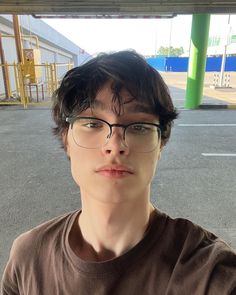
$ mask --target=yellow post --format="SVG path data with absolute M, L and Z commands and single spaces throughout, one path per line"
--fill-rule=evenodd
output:
M 4 67 L 5 67 L 6 79 L 7 91 L 7 95 L 8 97 L 12 97 L 12 93 L 11 88 L 9 76 L 9 69 L 8 64 L 6 61 Z
M 27 87 L 27 80 L 28 78 L 24 73 L 23 71 L 24 76 L 23 74 L 23 80 L 24 92 L 26 104 L 26 108 L 27 106 L 27 105 L 29 102 L 29 97 Z M 23 68 L 23 64 L 22 67 L 22 69 L 24 72 Z
M 15 39 L 17 55 L 18 61 L 19 63 L 23 62 L 23 58 L 22 41 L 21 37 L 20 26 L 19 22 L 18 15 L 14 15 L 12 16 L 13 20 L 13 24 Z
M 57 66 L 55 62 L 54 65 L 54 75 L 55 87 L 55 91 L 58 87 L 58 83 L 57 74 Z
M 51 93 L 55 92 L 54 91 L 54 79 L 53 68 L 53 64 L 50 64 L 50 77 L 51 77 L 50 81 L 51 87 L 50 87 L 52 92 Z
M 17 65 L 14 61 L 13 65 L 14 71 L 15 82 L 16 88 L 16 92 L 17 96 L 20 96 L 20 90 L 19 81 L 19 77 L 17 67 Z
M 69 65 L 69 70 L 73 68 L 74 66 L 73 62 L 72 64 L 71 62 Z
M 25 95 L 24 82 L 24 80 L 23 67 L 21 63 L 18 64 L 18 69 L 19 85 L 20 93 L 21 103 L 23 104 L 24 108 L 27 108 L 27 99 Z
M 3 48 L 2 39 L 2 35 L 0 31 L 0 60 L 2 63 L 2 69 L 3 79 L 5 91 L 6 98 L 10 98 L 11 96 L 10 82 L 9 78 L 9 74 L 7 64 L 5 58 L 5 56 Z
M 49 82 L 50 84 L 49 79 L 49 66 L 47 62 L 45 65 L 45 78 L 46 82 L 47 92 L 50 96 L 51 94 L 50 89 L 50 85 Z

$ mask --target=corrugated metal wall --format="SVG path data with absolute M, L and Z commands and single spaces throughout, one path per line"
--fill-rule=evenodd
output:
M 156 69 L 160 71 L 165 71 L 165 72 L 169 71 L 176 72 L 187 72 L 188 68 L 188 57 L 159 57 L 155 58 L 147 58 L 147 62 Z M 207 57 L 206 66 L 206 72 L 220 72 L 221 68 L 222 57 Z M 229 72 L 230 71 L 236 71 L 236 56 L 231 56 L 226 58 L 225 71 Z

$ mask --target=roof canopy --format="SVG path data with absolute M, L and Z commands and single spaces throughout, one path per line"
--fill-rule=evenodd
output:
M 87 0 L 85 1 L 79 0 L 20 0 L 16 1 L 12 0 L 0 0 L 0 14 L 32 14 L 39 17 L 41 16 L 56 17 L 74 17 L 117 18 L 131 17 L 132 18 L 139 17 L 143 18 L 154 17 L 172 17 L 177 14 L 209 13 L 236 13 L 236 0 L 222 0 L 218 1 L 210 0 L 148 0 L 144 1 L 138 0 L 116 0 L 110 1 L 102 0 Z

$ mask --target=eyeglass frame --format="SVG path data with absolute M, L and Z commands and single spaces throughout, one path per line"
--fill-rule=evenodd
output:
M 128 147 L 126 143 L 125 138 L 126 131 L 128 127 L 133 125 L 140 124 L 151 125 L 157 127 L 157 134 L 159 128 L 159 132 L 158 136 L 159 136 L 161 140 L 161 133 L 162 129 L 160 124 L 153 123 L 140 121 L 134 122 L 127 124 L 121 124 L 117 123 L 111 124 L 105 120 L 99 118 L 93 117 L 86 117 L 74 116 L 72 117 L 67 117 L 66 116 L 65 121 L 71 125 L 71 130 L 73 127 L 74 122 L 78 119 L 93 119 L 101 121 L 105 123 L 109 126 L 110 132 L 107 137 L 107 139 L 110 139 L 112 136 L 113 132 L 112 127 L 119 127 L 123 129 L 123 134 L 122 138 L 126 145 Z M 73 139 L 78 146 L 89 149 L 99 149 L 97 148 L 89 148 L 81 146 L 75 141 L 74 136 Z M 107 142 L 106 141 L 104 145 L 106 145 Z

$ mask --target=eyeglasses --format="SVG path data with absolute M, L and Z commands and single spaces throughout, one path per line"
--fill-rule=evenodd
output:
M 67 117 L 65 121 L 71 124 L 72 134 L 74 141 L 78 146 L 89 149 L 97 149 L 102 147 L 106 145 L 112 136 L 112 127 L 118 127 L 123 128 L 123 132 L 122 139 L 126 147 L 129 147 L 132 151 L 137 152 L 145 153 L 150 152 L 156 149 L 160 143 L 161 139 L 161 130 L 159 124 L 140 122 L 136 122 L 125 125 L 121 124 L 110 124 L 104 120 L 92 117 Z

